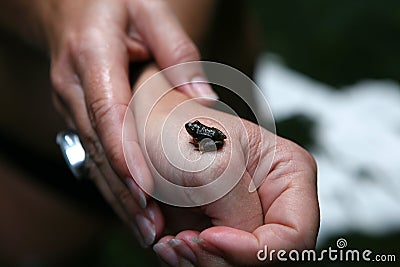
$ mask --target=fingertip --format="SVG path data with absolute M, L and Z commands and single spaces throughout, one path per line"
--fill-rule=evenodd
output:
M 190 84 L 190 91 L 188 92 L 191 96 L 196 97 L 201 97 L 209 99 L 217 100 L 218 96 L 214 91 L 206 79 L 200 76 L 196 76 L 191 79 Z
M 134 141 L 126 141 L 125 139 L 124 146 L 124 150 L 125 160 L 131 175 L 136 183 L 142 190 L 148 194 L 151 194 L 153 187 L 153 179 L 150 171 L 148 167 L 140 146 L 138 142 Z
M 196 237 L 192 239 L 192 243 L 193 241 L 195 243 L 205 251 L 206 251 L 211 254 L 217 256 L 222 256 L 223 254 L 223 253 L 219 248 L 215 246 L 211 243 L 199 237 Z
M 214 104 L 219 98 L 218 96 L 207 82 L 204 82 L 205 79 L 202 79 L 198 77 L 196 77 L 189 83 L 177 87 L 177 89 L 189 97 L 194 99 L 199 103 L 206 106 L 210 106 Z
M 251 193 L 255 192 L 257 190 L 257 186 L 255 184 L 253 178 L 250 182 L 249 186 L 248 187 L 248 192 Z
M 186 242 L 176 238 L 173 238 L 168 241 L 168 242 L 171 247 L 177 252 L 177 254 L 186 260 L 192 263 L 195 263 L 197 260 L 197 258 L 195 254 L 191 248 L 186 244 Z
M 239 240 L 246 243 L 251 243 L 255 241 L 255 237 L 253 234 L 246 231 L 224 226 L 216 226 L 207 229 L 200 233 L 199 237 L 207 241 L 222 247 L 228 247 Z
M 156 243 L 153 247 L 154 252 L 161 258 L 161 260 L 171 266 L 179 266 L 179 260 L 177 255 L 175 251 L 168 243 L 168 241 L 164 240 L 164 241 Z
M 156 236 L 158 236 L 158 237 L 162 234 L 164 230 L 165 222 L 164 217 L 156 201 L 152 200 L 150 200 L 146 209 L 145 208 L 145 213 L 148 218 L 152 221 L 155 227 L 156 232 Z
M 253 255 L 258 249 L 258 244 L 257 240 L 254 235 L 245 231 L 239 230 L 233 228 L 222 226 L 218 226 L 207 229 L 199 234 L 199 238 L 204 241 L 200 242 L 200 244 L 205 250 L 214 249 L 209 252 L 217 251 L 219 254 L 229 258 L 236 262 L 247 262 L 251 259 L 248 258 Z M 201 244 L 207 244 L 205 246 Z
M 142 236 L 136 224 L 137 223 L 132 223 L 130 224 L 130 228 L 131 230 L 133 235 L 138 242 L 141 247 L 144 248 L 146 247 L 146 245 Z
M 225 260 L 231 257 L 226 257 L 226 253 L 211 243 L 204 239 L 199 236 L 200 234 L 198 231 L 186 230 L 179 233 L 174 239 L 178 239 L 183 241 L 182 245 L 186 245 L 188 247 L 177 248 L 173 247 L 178 253 L 179 256 L 181 256 L 189 262 L 194 264 L 196 266 L 224 266 L 229 263 Z M 173 240 L 169 242 L 174 244 Z M 192 252 L 195 256 L 193 258 Z
M 135 220 L 136 218 L 136 222 L 142 234 L 146 245 L 149 246 L 153 244 L 155 240 L 156 236 L 156 228 L 153 222 L 147 217 L 140 214 L 137 214 Z

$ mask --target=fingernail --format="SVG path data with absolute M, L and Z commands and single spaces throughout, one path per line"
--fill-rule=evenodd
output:
M 179 266 L 179 262 L 178 257 L 174 250 L 168 245 L 164 243 L 158 243 L 153 246 L 153 250 L 159 255 L 161 259 L 167 263 L 168 265 L 175 266 Z
M 145 243 L 144 242 L 143 238 L 138 229 L 136 225 L 137 224 L 132 223 L 131 226 L 132 231 L 134 236 L 139 243 L 141 247 L 145 248 L 146 247 L 147 247 Z
M 136 201 L 139 206 L 143 209 L 145 209 L 147 205 L 147 201 L 144 193 L 135 182 L 133 179 L 128 177 L 127 179 L 126 177 L 126 183 L 132 195 Z
M 199 76 L 198 77 L 194 77 L 191 81 L 191 86 L 192 90 L 191 95 L 193 97 L 198 97 L 207 98 L 211 100 L 216 100 L 218 99 L 218 95 L 212 90 L 211 86 L 207 83 L 206 79 L 203 78 Z
M 192 250 L 190 248 L 184 241 L 177 239 L 173 238 L 168 241 L 169 245 L 176 251 L 178 252 L 178 254 L 192 263 L 195 263 L 197 260 L 196 256 Z
M 208 252 L 214 255 L 221 256 L 222 254 L 222 252 L 218 249 L 212 245 L 208 242 L 205 241 L 205 240 L 198 237 L 196 237 L 192 239 L 193 242 L 197 244 L 203 249 Z
M 154 212 L 154 209 L 148 208 L 146 210 L 145 208 L 145 213 L 146 215 L 151 221 L 152 222 L 154 223 L 156 219 L 156 216 Z
M 148 246 L 150 246 L 155 240 L 156 233 L 154 224 L 150 222 L 151 221 L 139 213 L 137 216 L 136 214 L 136 222 L 137 224 L 145 245 Z

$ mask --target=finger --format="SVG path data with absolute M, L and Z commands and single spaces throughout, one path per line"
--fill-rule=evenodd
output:
M 133 34 L 127 36 L 126 44 L 129 56 L 130 61 L 136 62 L 138 61 L 142 61 L 149 60 L 151 56 L 149 49 L 147 47 L 139 37 L 137 34 Z
M 168 245 L 175 251 L 178 256 L 179 262 L 180 262 L 180 266 L 195 266 L 193 265 L 197 263 L 197 258 L 196 256 L 189 246 L 182 240 L 177 238 L 173 238 L 168 241 Z
M 201 248 L 210 253 L 228 260 L 235 265 L 256 266 L 266 264 L 257 260 L 257 252 L 263 248 L 262 241 L 258 240 L 258 236 L 254 234 L 233 228 L 222 226 L 216 226 L 203 231 L 199 236 L 198 244 Z M 270 250 L 275 249 L 276 251 L 287 248 L 288 243 L 283 244 L 279 244 L 277 237 L 273 231 L 277 230 L 275 226 L 271 227 L 262 226 L 256 230 L 259 231 L 263 231 L 264 237 L 269 238 L 266 244 Z
M 95 183 L 97 187 L 104 197 L 108 203 L 112 206 L 114 210 L 124 222 L 129 223 L 129 216 L 115 197 L 112 193 L 108 185 L 102 176 L 101 172 L 98 169 L 94 162 L 88 157 L 86 165 L 89 174 L 88 175 Z M 63 117 L 67 124 L 69 128 L 74 129 L 76 128 L 71 117 L 71 115 L 63 102 L 61 101 L 59 96 L 53 93 L 52 95 L 53 101 L 55 107 Z M 136 195 L 142 196 L 143 194 L 142 190 L 135 189 L 134 185 L 129 185 L 132 183 L 128 180 L 127 182 L 128 187 L 132 188 L 131 191 L 136 193 Z M 146 201 L 145 199 L 142 201 Z
M 122 139 L 124 154 L 127 166 L 134 179 L 136 184 L 140 187 L 140 191 L 144 190 L 149 196 L 152 192 L 153 186 L 153 180 L 150 173 L 149 169 L 147 167 L 147 163 L 143 154 L 142 149 L 140 145 L 137 130 L 137 126 L 133 111 L 130 107 L 126 110 L 123 128 Z M 146 167 L 141 167 L 143 165 Z
M 101 175 L 102 175 L 93 162 L 89 160 L 88 167 L 89 165 L 90 174 L 102 194 L 105 198 L 112 206 L 117 214 L 130 228 L 136 239 L 142 247 L 148 247 L 153 243 L 157 235 L 160 235 L 164 226 L 164 223 L 161 212 L 158 206 L 154 202 L 150 203 L 145 210 L 132 203 L 124 206 L 121 203 L 115 196 L 110 187 Z M 136 215 L 132 219 L 132 214 Z
M 65 105 L 57 94 L 53 92 L 52 95 L 52 101 L 53 105 L 58 112 L 62 117 L 68 128 L 72 129 L 75 128 L 73 121 L 69 112 Z
M 173 238 L 173 236 L 166 236 L 162 238 L 153 246 L 153 248 L 154 252 L 158 255 L 161 261 L 164 265 L 173 266 L 180 266 L 179 263 L 178 255 L 177 254 L 174 250 L 167 242 Z
M 139 204 L 144 208 L 146 201 L 143 200 L 143 193 L 138 189 L 129 192 L 128 188 L 115 173 L 106 159 L 104 155 L 102 146 L 99 142 L 96 134 L 92 128 L 89 118 L 84 99 L 84 95 L 80 86 L 74 79 L 68 78 L 68 69 L 63 68 L 64 72 L 59 71 L 53 71 L 57 74 L 61 72 L 64 76 L 59 76 L 55 75 L 55 77 L 63 77 L 57 79 L 59 87 L 57 91 L 63 101 L 68 107 L 67 111 L 71 116 L 73 121 L 80 133 L 85 147 L 96 167 L 100 170 L 102 179 L 106 182 L 97 183 L 102 186 L 104 193 L 106 185 L 109 186 L 107 190 L 113 192 L 114 198 L 108 197 L 109 203 L 123 219 L 131 224 L 136 224 L 138 220 L 136 214 L 140 213 Z M 141 227 L 151 236 L 147 240 L 154 236 L 154 231 L 149 231 L 149 223 L 146 224 L 144 220 L 140 219 L 145 227 Z M 160 217 L 160 213 L 155 213 L 155 218 Z M 120 212 L 121 205 L 125 213 Z M 136 204 L 134 198 L 136 199 L 139 205 Z M 99 175 L 91 176 L 92 177 L 99 177 Z M 130 185 L 131 189 L 135 187 Z
M 141 35 L 155 58 L 160 68 L 163 69 L 177 64 L 191 62 L 200 60 L 200 56 L 197 48 L 180 25 L 177 19 L 169 8 L 167 4 L 162 1 L 141 1 L 139 5 L 131 5 L 131 12 L 137 26 L 137 30 Z M 190 97 L 203 97 L 209 100 L 214 100 L 218 98 L 216 94 L 207 83 L 203 82 L 208 80 L 205 77 L 201 64 L 190 64 L 183 67 L 176 71 L 166 73 L 167 78 L 173 86 L 194 82 L 177 88 Z
M 262 225 L 263 221 L 263 216 L 259 197 L 257 192 L 248 192 L 248 186 L 251 181 L 251 177 L 247 171 L 245 171 L 242 178 L 234 188 L 222 198 L 211 204 L 206 206 L 205 209 L 206 214 L 211 218 L 213 225 L 223 225 L 232 227 L 250 232 L 254 231 L 258 227 Z M 239 161 L 232 161 L 237 164 Z M 236 215 L 240 214 L 240 216 Z
M 150 240 L 151 244 L 151 236 L 146 236 L 138 229 L 140 229 L 137 223 L 132 221 L 129 215 L 110 189 L 110 188 L 106 182 L 101 176 L 101 174 L 93 162 L 88 164 L 94 166 L 90 170 L 92 177 L 99 177 L 94 179 L 96 185 L 107 202 L 111 204 L 114 210 L 122 221 L 124 221 L 130 228 L 135 238 L 139 243 L 142 247 L 146 247 L 150 244 L 146 244 L 146 240 Z
M 229 261 L 222 257 L 221 251 L 211 245 L 203 240 L 199 237 L 199 232 L 187 230 L 179 233 L 174 239 L 180 240 L 183 242 L 179 245 L 183 248 L 174 248 L 177 252 L 179 258 L 185 258 L 187 262 L 193 263 L 196 266 L 206 266 L 210 267 L 215 266 L 232 266 Z M 172 238 L 168 243 L 175 243 Z M 192 255 L 188 255 L 189 251 L 194 254 L 194 258 Z M 181 252 L 183 249 L 185 252 Z
M 130 100 L 131 94 L 128 78 L 126 54 L 117 51 L 121 51 L 123 47 L 119 47 L 117 42 L 115 51 L 103 50 L 102 45 L 95 55 L 91 52 L 87 52 L 85 58 L 78 62 L 78 68 L 85 91 L 85 98 L 89 113 L 92 119 L 91 123 L 96 133 L 88 129 L 91 133 L 88 135 L 91 137 L 98 135 L 102 145 L 96 145 L 96 140 L 92 140 L 92 144 L 94 143 L 92 155 L 94 157 L 96 164 L 100 169 L 107 181 L 111 190 L 130 216 L 131 225 L 136 232 L 134 225 L 137 225 L 145 246 L 152 244 L 156 236 L 156 227 L 153 222 L 148 217 L 141 215 L 136 203 L 132 201 L 132 195 L 134 195 L 137 201 L 142 208 L 146 208 L 146 202 L 145 197 L 140 188 L 136 187 L 132 180 L 127 179 L 128 187 L 123 183 L 114 171 L 126 178 L 130 173 L 134 178 L 141 185 L 145 184 L 149 191 L 152 185 L 152 178 L 148 169 L 147 165 L 137 141 L 137 136 L 133 116 L 130 125 L 131 129 L 128 133 L 134 145 L 129 147 L 127 160 L 131 160 L 134 167 L 128 170 L 123 152 L 122 143 L 122 133 L 124 116 Z M 105 153 L 109 160 L 105 160 L 100 147 L 104 147 Z M 90 66 L 90 69 L 82 69 L 83 66 Z
M 297 238 L 298 243 L 303 245 L 308 248 L 314 247 L 319 227 L 319 208 L 317 192 L 317 182 L 316 165 L 311 155 L 301 147 L 289 141 L 282 138 L 277 138 L 275 159 L 265 181 L 260 187 L 258 191 L 263 206 L 264 220 L 264 224 L 272 224 L 277 223 L 295 229 L 297 233 L 293 238 Z
M 133 157 L 135 168 L 129 171 L 126 164 L 122 146 L 122 133 L 124 117 L 126 111 L 131 97 L 131 91 L 128 76 L 128 59 L 126 53 L 126 49 L 122 43 L 115 41 L 115 37 L 111 35 L 108 41 L 101 40 L 104 43 L 96 48 L 92 48 L 84 51 L 83 56 L 77 61 L 77 68 L 80 75 L 85 92 L 85 98 L 91 120 L 90 121 L 100 140 L 101 144 L 104 148 L 108 160 L 113 168 L 120 177 L 128 177 L 132 175 L 136 181 L 140 181 L 139 184 L 145 184 L 147 189 L 152 187 L 152 179 L 148 168 L 142 153 L 139 147 L 135 148 Z M 135 125 L 132 123 L 132 129 L 131 134 L 133 141 L 137 140 Z M 93 147 L 93 154 L 99 155 L 96 147 Z M 87 136 L 93 136 L 93 133 L 87 133 Z M 97 165 L 102 165 L 104 162 L 97 162 Z
M 169 236 L 165 236 L 158 241 L 153 247 L 153 249 L 157 254 L 163 262 L 167 263 L 170 266 L 198 266 L 198 262 L 196 256 L 192 250 L 186 243 L 186 242 L 177 237 Z M 188 237 L 191 231 L 184 231 L 187 232 L 179 235 Z M 192 232 L 197 236 L 199 233 Z M 201 266 L 207 266 L 206 264 Z
M 114 212 L 116 212 L 120 219 L 126 223 L 127 224 L 129 224 L 129 217 L 125 210 L 121 205 L 114 195 L 111 191 L 108 185 L 104 179 L 103 180 L 102 175 L 95 165 L 94 162 L 89 159 L 88 158 L 87 168 L 88 166 L 89 173 L 100 192 L 105 199 L 113 208 Z
M 136 209 L 131 207 L 134 207 L 132 196 L 134 196 L 139 205 L 143 207 L 146 202 L 143 198 L 143 193 L 139 189 L 133 190 L 134 187 L 128 182 L 129 186 L 132 190 L 132 194 L 128 189 L 128 187 L 124 185 L 120 178 L 117 176 L 104 156 L 103 149 L 97 138 L 96 134 L 90 126 L 90 121 L 86 109 L 82 91 L 78 90 L 69 90 L 69 93 L 64 94 L 64 98 L 69 104 L 72 120 L 80 132 L 85 149 L 88 153 L 91 161 L 100 170 L 102 177 L 107 183 L 111 190 L 118 199 L 121 204 L 125 205 L 127 210 L 130 210 L 131 220 L 134 216 Z M 91 178 L 96 176 L 90 176 Z

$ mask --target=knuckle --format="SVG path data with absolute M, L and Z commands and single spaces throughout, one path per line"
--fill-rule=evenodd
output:
M 89 104 L 89 110 L 94 129 L 98 129 L 99 126 L 105 122 L 113 122 L 122 123 L 123 117 L 126 111 L 127 105 L 122 103 L 112 103 L 109 98 L 101 97 L 96 99 Z
M 98 138 L 92 135 L 85 135 L 84 139 L 86 140 L 87 145 L 85 149 L 86 149 L 88 155 L 94 163 L 94 164 L 100 168 L 104 165 L 106 164 L 106 159 L 104 155 L 104 151 L 102 146 L 99 141 Z
M 73 69 L 71 59 L 72 61 L 72 56 L 67 43 L 59 54 L 52 55 L 51 61 L 50 76 L 50 81 L 52 86 L 55 93 L 63 97 L 71 96 L 68 89 L 73 87 L 75 88 L 79 81 L 79 80 Z
M 55 66 L 51 68 L 50 75 L 52 85 L 54 89 L 57 94 L 60 94 L 64 88 L 66 84 L 66 79 L 64 73 L 60 67 L 56 66 Z
M 290 141 L 291 142 L 287 142 L 287 150 L 289 150 L 291 155 L 296 159 L 301 161 L 305 163 L 313 169 L 316 169 L 316 162 L 314 158 L 311 154 L 311 153 L 306 150 L 306 149 L 294 142 Z
M 105 164 L 106 158 L 116 166 L 122 166 L 124 163 L 124 157 L 120 156 L 123 154 L 121 149 L 120 139 L 115 138 L 115 131 L 112 129 L 122 129 L 123 118 L 127 105 L 119 103 L 111 103 L 108 99 L 100 98 L 89 104 L 89 114 L 92 127 L 98 133 L 101 131 L 102 136 L 106 142 L 105 147 L 107 158 L 104 153 L 104 149 L 97 136 L 87 135 L 87 139 L 91 145 L 88 149 L 89 154 L 97 164 Z
M 177 63 L 199 60 L 200 56 L 198 49 L 193 42 L 189 41 L 188 39 L 184 38 L 183 40 L 176 42 L 172 49 L 171 54 Z
M 312 172 L 312 173 L 316 173 L 317 169 L 317 165 L 316 161 L 312 155 L 305 149 L 299 145 L 291 141 L 282 138 L 278 138 L 276 148 L 276 154 L 281 161 L 291 165 L 287 166 L 294 171 L 301 171 L 308 170 Z M 296 164 L 300 162 L 302 164 Z
M 91 39 L 94 31 L 82 30 L 84 31 L 80 32 L 70 33 L 67 38 L 67 47 L 72 53 L 73 54 L 81 54 L 79 53 L 88 49 L 88 43 L 87 41 Z
M 88 109 L 89 107 L 89 112 L 90 118 L 93 128 L 97 129 L 96 128 L 98 124 L 98 122 L 102 121 L 105 116 L 109 113 L 112 108 L 112 104 L 109 103 L 109 99 L 108 99 L 104 97 L 100 97 L 89 103 Z
M 317 164 L 315 159 L 311 154 L 311 153 L 304 149 L 305 148 L 300 147 L 299 152 L 300 156 L 307 164 L 311 169 L 311 171 L 315 173 L 317 170 Z
M 119 146 L 114 145 L 110 150 L 108 154 L 109 154 L 109 158 L 110 162 L 112 162 L 114 166 L 122 166 L 126 164 L 125 162 L 125 158 L 123 155 L 123 153 Z
M 83 63 L 87 61 L 90 57 L 95 56 L 95 48 L 99 46 L 99 44 L 103 44 L 107 42 L 107 40 L 104 40 L 104 34 L 100 28 L 94 27 L 90 27 L 87 29 L 85 29 L 78 33 L 71 33 L 67 38 L 66 45 L 67 51 L 70 51 L 71 55 L 77 63 Z

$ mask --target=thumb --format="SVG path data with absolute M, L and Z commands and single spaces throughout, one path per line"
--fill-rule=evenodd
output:
M 248 186 L 251 181 L 251 177 L 247 171 L 245 171 L 242 178 L 234 188 L 226 195 L 220 199 L 210 204 L 205 207 L 205 212 L 211 219 L 213 225 L 222 225 L 231 227 L 249 232 L 253 231 L 263 223 L 263 215 L 260 200 L 257 191 L 253 192 L 248 192 Z

